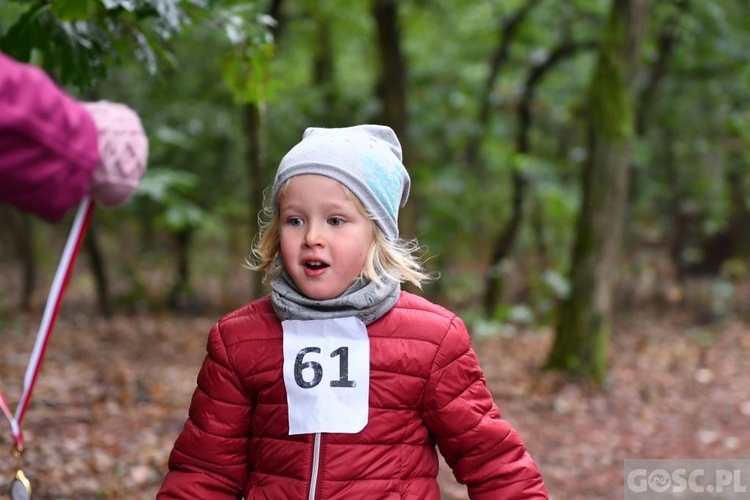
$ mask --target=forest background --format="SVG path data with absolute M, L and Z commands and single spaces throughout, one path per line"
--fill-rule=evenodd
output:
M 620 485 L 623 457 L 731 457 L 747 451 L 750 399 L 740 391 L 750 344 L 747 327 L 750 198 L 749 6 L 743 1 L 634 0 L 396 1 L 238 2 L 118 0 L 0 1 L 0 51 L 42 66 L 75 96 L 124 102 L 139 112 L 152 144 L 148 171 L 134 199 L 120 210 L 96 210 L 64 307 L 43 375 L 34 412 L 46 422 L 80 423 L 65 445 L 55 444 L 55 425 L 28 423 L 39 442 L 28 454 L 49 497 L 128 497 L 137 491 L 151 497 L 165 466 L 166 455 L 184 418 L 209 325 L 221 314 L 266 292 L 258 277 L 242 267 L 257 231 L 257 212 L 280 159 L 308 126 L 346 126 L 364 122 L 388 124 L 398 132 L 412 181 L 411 199 L 401 217 L 402 232 L 427 247 L 427 267 L 441 276 L 421 293 L 459 312 L 469 326 L 498 405 L 527 438 L 555 497 L 604 498 Z M 38 317 L 73 216 L 54 226 L 0 206 L 0 324 L 3 338 L 2 390 L 14 401 Z M 131 451 L 101 437 L 121 426 L 148 429 L 150 438 Z M 462 498 L 448 472 L 442 482 L 446 498 Z M 102 406 L 88 418 L 77 412 Z M 595 470 L 598 479 L 581 480 Z

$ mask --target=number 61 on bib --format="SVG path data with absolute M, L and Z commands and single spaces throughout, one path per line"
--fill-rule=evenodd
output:
M 289 435 L 321 432 L 344 433 L 356 433 L 362 430 L 367 423 L 369 403 L 369 340 L 365 324 L 353 317 L 325 320 L 288 320 L 282 322 L 284 359 L 283 371 L 289 412 Z

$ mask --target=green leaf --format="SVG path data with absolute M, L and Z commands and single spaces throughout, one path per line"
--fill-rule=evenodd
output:
M 164 168 L 153 168 L 148 170 L 138 187 L 138 196 L 147 198 L 158 203 L 168 204 L 171 198 L 179 198 L 178 193 L 183 194 L 188 193 L 198 185 L 198 177 L 188 172 L 180 171 Z
M 193 203 L 183 199 L 180 203 L 169 206 L 159 219 L 160 223 L 165 225 L 170 231 L 178 232 L 199 227 L 207 223 L 209 219 L 207 212 Z
M 96 2 L 89 0 L 56 0 L 51 3 L 51 12 L 62 21 L 68 21 L 83 20 L 88 18 L 93 15 L 96 10 Z

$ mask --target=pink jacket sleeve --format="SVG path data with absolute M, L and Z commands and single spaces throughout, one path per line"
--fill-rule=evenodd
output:
M 66 211 L 78 203 L 89 190 L 93 172 L 99 161 L 97 130 L 92 116 L 82 105 L 59 88 L 41 69 L 18 62 L 0 53 L 0 201 L 33 213 L 49 221 L 59 220 Z

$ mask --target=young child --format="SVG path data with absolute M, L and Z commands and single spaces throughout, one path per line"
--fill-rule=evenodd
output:
M 252 267 L 266 272 L 272 293 L 225 316 L 213 327 L 186 423 L 172 450 L 167 474 L 157 498 L 208 499 L 439 499 L 437 447 L 473 499 L 547 499 L 542 477 L 519 436 L 501 416 L 489 392 L 464 324 L 456 315 L 417 296 L 400 290 L 400 282 L 419 284 L 428 278 L 415 255 L 416 245 L 398 238 L 397 213 L 407 200 L 411 181 L 402 163 L 400 145 L 392 129 L 371 124 L 339 129 L 310 128 L 279 165 Z

